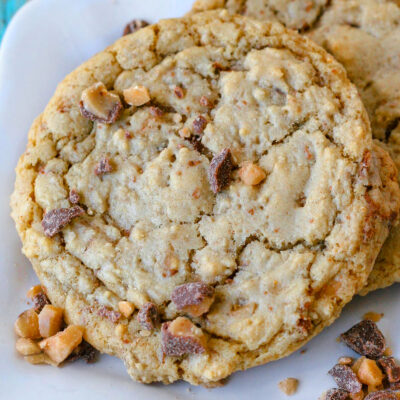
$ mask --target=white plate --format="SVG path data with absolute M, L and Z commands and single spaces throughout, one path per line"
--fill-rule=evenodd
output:
M 218 399 L 223 397 L 230 400 L 249 399 L 285 399 L 284 395 L 277 389 L 277 383 L 288 376 L 299 377 L 301 384 L 294 400 L 315 400 L 322 392 L 333 385 L 332 379 L 325 373 L 341 355 L 353 353 L 335 340 L 339 334 L 358 321 L 365 312 L 373 310 L 386 313 L 379 325 L 387 335 L 390 345 L 399 357 L 400 344 L 393 341 L 400 329 L 399 306 L 400 296 L 399 285 L 372 294 L 365 298 L 357 298 L 346 308 L 338 321 L 306 346 L 307 352 L 303 354 L 298 352 L 285 359 L 244 372 L 236 373 L 225 387 L 211 390 L 195 387 L 182 383 L 167 386 L 159 385 L 142 385 L 131 381 L 118 359 L 103 355 L 98 363 L 89 366 L 80 361 L 59 369 L 47 366 L 31 366 L 18 357 L 14 349 L 13 323 L 17 315 L 26 308 L 25 294 L 30 285 L 37 282 L 28 262 L 20 253 L 21 246 L 9 214 L 9 196 L 12 190 L 14 178 L 13 170 L 20 154 L 24 151 L 27 133 L 32 121 L 44 108 L 55 89 L 57 83 L 70 71 L 96 52 L 101 50 L 118 38 L 125 24 L 132 18 L 141 18 L 152 21 L 167 17 L 180 16 L 190 8 L 192 0 L 33 0 L 16 15 L 5 35 L 1 50 L 0 65 L 0 149 L 1 153 L 0 172 L 0 263 L 1 267 L 0 290 L 0 399 L 42 399 L 108 399 L 115 395 L 119 400 L 180 399 Z

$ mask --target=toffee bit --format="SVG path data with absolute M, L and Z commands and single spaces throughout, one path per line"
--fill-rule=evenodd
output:
M 116 121 L 119 117 L 123 109 L 122 103 L 118 95 L 108 91 L 106 87 L 102 82 L 98 82 L 83 91 L 79 105 L 82 116 L 92 121 L 100 123 L 110 124 Z
M 324 400 L 349 400 L 350 398 L 350 393 L 347 391 L 342 389 L 332 388 L 326 392 Z
M 400 382 L 400 365 L 398 365 L 393 357 L 384 357 L 380 359 L 379 358 L 378 363 L 382 368 L 386 374 L 390 383 L 393 383 Z
M 213 106 L 213 102 L 210 101 L 206 96 L 202 96 L 199 101 L 200 105 L 207 108 L 212 108 Z
M 192 145 L 194 149 L 200 153 L 202 153 L 204 149 L 204 147 L 201 141 L 201 136 L 195 135 L 191 135 L 193 136 L 190 136 L 189 140 Z
M 207 119 L 201 115 L 194 119 L 193 124 L 193 129 L 196 134 L 202 134 L 204 131 L 208 123 Z
M 149 24 L 147 21 L 138 19 L 134 19 L 126 25 L 123 32 L 123 36 L 134 33 L 135 32 L 149 25 Z
M 179 317 L 174 320 L 162 324 L 161 330 L 162 348 L 163 353 L 167 356 L 182 356 L 186 354 L 201 354 L 206 351 L 205 342 L 205 337 L 201 329 L 195 326 L 189 319 L 183 317 Z
M 105 318 L 109 320 L 113 323 L 117 323 L 120 319 L 122 315 L 121 314 L 121 313 L 110 308 L 105 306 L 101 306 L 101 307 L 96 309 L 96 312 L 100 317 Z
M 94 171 L 95 175 L 101 177 L 105 174 L 112 172 L 113 169 L 109 159 L 110 158 L 104 157 L 96 164 Z
M 230 182 L 231 174 L 233 167 L 233 161 L 230 149 L 226 148 L 219 154 L 214 157 L 211 162 L 209 172 L 209 179 L 211 186 L 212 191 L 216 194 L 223 190 Z
M 137 319 L 141 326 L 145 329 L 150 331 L 154 329 L 158 324 L 160 319 L 159 315 L 158 310 L 155 304 L 148 302 L 143 305 L 139 311 L 137 315 Z
M 150 113 L 153 117 L 158 118 L 162 117 L 164 114 L 163 110 L 158 107 L 154 106 L 151 106 L 150 109 Z
M 80 200 L 80 197 L 78 193 L 75 189 L 71 189 L 69 195 L 69 200 L 71 204 L 78 204 Z
M 350 367 L 346 365 L 336 364 L 328 373 L 333 377 L 339 388 L 347 391 L 351 393 L 356 393 L 362 391 L 362 384 L 355 373 Z
M 174 89 L 174 94 L 175 94 L 177 98 L 182 99 L 183 99 L 185 95 L 184 90 L 181 86 L 176 86 Z
M 377 392 L 373 392 L 367 395 L 364 400 L 398 400 L 398 398 L 396 394 L 390 391 L 375 391 Z
M 44 234 L 48 237 L 53 237 L 75 218 L 84 214 L 85 212 L 80 206 L 74 206 L 70 208 L 61 208 L 52 210 L 46 213 L 45 214 L 42 221 L 42 226 L 44 230 Z
M 44 307 L 46 305 L 51 304 L 45 293 L 41 292 L 34 296 L 32 300 L 34 305 L 34 308 L 37 313 L 40 313 Z
M 175 288 L 172 293 L 171 298 L 178 310 L 186 312 L 195 317 L 202 315 L 208 311 L 214 299 L 214 288 L 202 282 L 193 282 L 191 283 L 183 284 Z
M 81 341 L 83 342 L 73 351 L 69 357 L 68 356 L 67 362 L 74 362 L 80 359 L 83 359 L 86 363 L 90 364 L 96 362 L 98 358 L 99 354 L 98 350 L 93 347 L 92 345 L 85 341 Z
M 340 336 L 342 341 L 346 343 L 351 349 L 360 354 L 373 359 L 377 359 L 383 355 L 386 348 L 385 338 L 374 322 L 370 320 L 363 320 L 351 328 Z

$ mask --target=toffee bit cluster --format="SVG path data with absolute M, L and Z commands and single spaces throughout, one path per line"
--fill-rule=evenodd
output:
M 356 361 L 349 357 L 343 357 L 339 358 L 338 363 L 328 372 L 334 379 L 338 387 L 328 390 L 322 398 L 324 400 L 397 400 L 400 393 L 400 365 L 396 362 L 394 358 L 386 355 L 386 342 L 384 336 L 377 326 L 372 320 L 366 319 L 357 324 L 341 335 L 341 340 L 354 351 L 362 356 Z
M 54 366 L 58 366 L 67 361 L 74 361 L 81 358 L 90 363 L 96 360 L 98 352 L 88 343 L 83 340 L 84 327 L 73 325 L 65 327 L 64 318 L 64 309 L 51 305 L 50 301 L 47 297 L 44 288 L 40 285 L 36 285 L 29 290 L 27 294 L 28 299 L 33 303 L 34 307 L 21 313 L 15 322 L 14 329 L 18 337 L 15 345 L 17 352 L 23 356 L 26 361 L 32 364 L 49 364 Z

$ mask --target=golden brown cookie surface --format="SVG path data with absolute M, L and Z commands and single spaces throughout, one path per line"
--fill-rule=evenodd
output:
M 86 326 L 85 338 L 97 348 L 123 359 L 132 378 L 145 382 L 184 379 L 194 384 L 218 381 L 237 370 L 264 363 L 291 353 L 339 316 L 340 310 L 365 283 L 374 261 L 398 209 L 398 189 L 394 174 L 389 174 L 390 158 L 373 144 L 366 113 L 355 88 L 349 82 L 342 67 L 333 58 L 311 42 L 277 24 L 256 22 L 220 11 L 160 22 L 123 38 L 69 75 L 60 85 L 52 100 L 30 130 L 28 148 L 18 163 L 16 188 L 12 198 L 13 216 L 23 243 L 23 250 L 32 263 L 53 304 L 64 307 L 69 322 Z

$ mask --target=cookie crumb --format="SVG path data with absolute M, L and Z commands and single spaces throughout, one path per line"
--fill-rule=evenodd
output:
M 278 383 L 278 386 L 280 390 L 288 396 L 290 396 L 296 393 L 298 388 L 299 382 L 299 380 L 295 378 L 290 377 L 285 379 Z
M 338 359 L 338 364 L 345 365 L 352 365 L 354 361 L 354 359 L 350 357 L 344 356 L 343 356 Z

